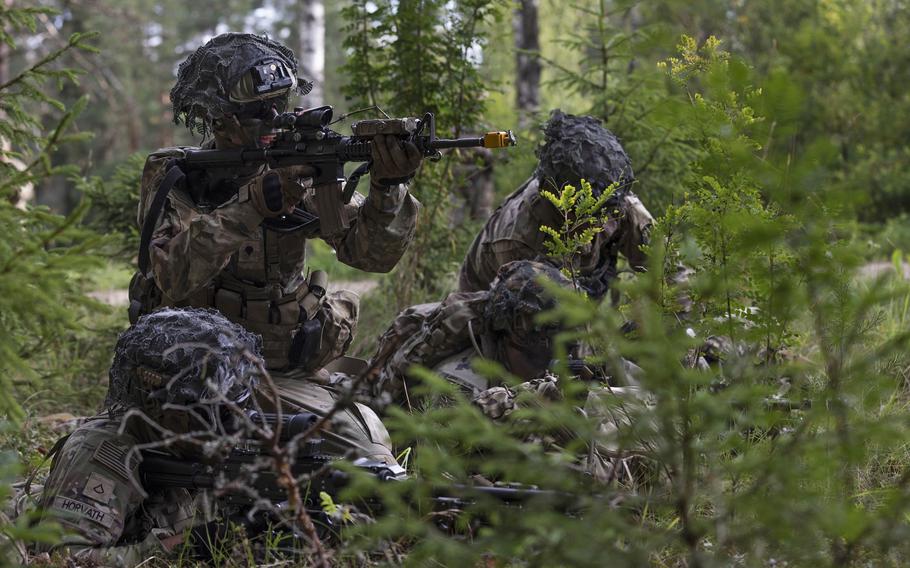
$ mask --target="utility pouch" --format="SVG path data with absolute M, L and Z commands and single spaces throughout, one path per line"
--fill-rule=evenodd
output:
M 349 228 L 350 223 L 342 196 L 342 185 L 338 182 L 314 186 L 315 207 L 320 221 L 320 236 L 324 238 L 332 236 Z
M 270 301 L 266 299 L 264 300 L 255 300 L 247 299 L 246 306 L 247 311 L 245 317 L 249 322 L 256 323 L 269 323 Z
M 139 317 L 149 312 L 161 302 L 161 293 L 152 279 L 147 278 L 140 272 L 136 272 L 131 279 L 128 290 L 129 303 L 128 310 L 128 316 L 131 324 L 135 324 Z
M 305 314 L 307 319 L 313 319 L 322 303 L 327 287 L 327 275 L 325 271 L 317 270 L 312 273 L 306 286 L 300 289 L 306 293 L 300 295 L 299 306 Z
M 300 320 L 301 314 L 301 306 L 297 301 L 296 296 L 290 296 L 286 299 L 278 302 L 275 307 L 278 321 L 274 322 L 279 324 L 286 325 Z
M 322 348 L 323 322 L 315 316 L 323 302 L 326 291 L 328 277 L 325 271 L 317 270 L 311 273 L 306 285 L 302 286 L 297 300 L 293 303 L 298 309 L 298 317 L 300 322 L 295 331 L 288 354 L 289 366 L 293 368 L 307 365 Z
M 215 294 L 215 305 L 216 309 L 229 318 L 238 318 L 242 317 L 243 299 L 241 294 L 235 291 L 224 288 L 218 288 Z
M 289 362 L 289 367 L 294 368 L 306 365 L 307 362 L 313 359 L 317 352 L 321 349 L 323 328 L 322 323 L 319 319 L 311 319 L 302 322 L 298 327 L 291 343 L 290 351 L 288 356 Z

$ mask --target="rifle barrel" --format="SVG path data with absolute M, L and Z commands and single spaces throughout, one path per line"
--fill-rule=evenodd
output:
M 487 132 L 484 136 L 478 137 L 470 137 L 455 139 L 434 139 L 430 147 L 434 149 L 479 147 L 490 148 L 502 148 L 516 145 L 516 139 L 511 130 L 507 131 L 497 131 Z
M 468 138 L 448 139 L 438 139 L 434 140 L 431 146 L 434 149 L 463 148 L 482 147 L 484 146 L 484 137 L 466 137 Z

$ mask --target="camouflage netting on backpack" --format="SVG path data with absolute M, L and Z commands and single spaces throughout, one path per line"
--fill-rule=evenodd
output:
M 616 196 L 622 195 L 635 179 L 630 159 L 616 136 L 602 125 L 600 121 L 590 116 L 577 116 L 564 113 L 557 108 L 551 112 L 549 120 L 544 126 L 545 142 L 535 151 L 539 161 L 537 175 L 541 189 L 559 189 L 565 182 L 578 187 L 581 179 L 588 181 L 597 195 L 614 182 L 620 183 Z
M 257 381 L 262 344 L 260 337 L 229 321 L 217 311 L 209 309 L 182 309 L 164 308 L 142 317 L 119 337 L 110 373 L 109 389 L 105 403 L 106 408 L 141 408 L 146 404 L 148 392 L 155 389 L 164 395 L 158 402 L 181 404 L 205 401 L 223 395 L 229 400 L 240 403 L 248 398 Z
M 179 66 L 176 83 L 170 93 L 175 123 L 183 122 L 191 132 L 196 132 L 206 137 L 212 132 L 212 119 L 238 112 L 241 104 L 230 100 L 228 93 L 252 67 L 266 59 L 276 59 L 285 65 L 296 75 L 297 61 L 292 51 L 278 42 L 257 35 L 240 33 L 226 33 L 215 37 L 196 50 Z M 297 78 L 295 91 L 300 95 L 307 95 L 312 88 L 313 83 Z

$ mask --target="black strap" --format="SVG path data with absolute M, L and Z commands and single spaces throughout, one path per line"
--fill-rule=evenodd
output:
M 344 188 L 342 195 L 342 202 L 345 204 L 349 204 L 358 185 L 360 178 L 368 172 L 373 161 L 369 161 L 362 164 L 349 176 Z
M 138 260 L 138 266 L 141 274 L 145 275 L 148 273 L 150 254 L 150 245 L 153 233 L 164 206 L 166 198 L 175 185 L 186 177 L 177 164 L 176 160 L 172 159 L 166 165 L 167 173 L 159 185 L 152 202 L 146 213 L 141 231 L 141 236 Z
M 296 334 L 289 349 L 289 368 L 295 368 L 307 364 L 320 348 L 321 344 L 323 328 L 322 322 L 318 319 L 314 318 L 312 319 L 303 321 L 299 326 Z M 301 318 L 306 318 L 305 313 L 301 311 Z
M 47 461 L 49 459 L 56 459 L 57 455 L 71 435 L 71 433 L 63 436 L 57 440 L 49 452 L 44 456 L 42 458 L 38 465 L 27 478 L 24 488 L 25 494 L 31 496 L 31 486 L 40 471 L 42 471 L 43 466 Z

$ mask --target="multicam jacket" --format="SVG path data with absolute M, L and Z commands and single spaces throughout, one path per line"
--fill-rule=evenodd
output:
M 460 292 L 473 292 L 488 289 L 501 266 L 511 261 L 524 259 L 533 260 L 546 257 L 545 241 L 546 235 L 539 230 L 541 224 L 559 228 L 563 222 L 554 206 L 539 194 L 537 178 L 532 178 L 506 199 L 493 214 L 473 242 L 459 271 L 458 288 Z M 633 268 L 645 267 L 646 258 L 639 246 L 648 243 L 653 218 L 634 193 L 626 192 L 613 207 L 602 230 L 582 252 L 579 269 L 583 279 L 590 279 L 585 284 L 593 294 L 600 296 L 605 292 L 610 280 L 616 276 L 617 255 L 622 254 Z
M 79 565 L 119 566 L 134 566 L 154 555 L 162 556 L 166 554 L 159 539 L 181 533 L 198 522 L 197 496 L 184 489 L 172 489 L 146 494 L 138 479 L 139 455 L 129 450 L 148 438 L 136 427 L 127 427 L 123 433 L 118 433 L 121 421 L 104 416 L 89 420 L 71 434 L 55 457 L 43 491 L 42 503 L 44 516 L 60 523 L 69 532 L 60 548 L 65 549 Z M 130 426 L 140 421 L 129 421 Z
M 469 359 L 479 355 L 493 357 L 493 348 L 484 335 L 483 311 L 489 297 L 489 292 L 452 293 L 441 302 L 422 304 L 408 308 L 400 313 L 385 333 L 380 337 L 377 351 L 370 361 L 370 368 L 375 371 L 371 379 L 372 395 L 378 406 L 384 406 L 390 403 L 405 404 L 409 398 L 408 389 L 409 369 L 416 364 L 433 369 L 445 362 L 470 368 Z
M 374 404 L 380 407 L 392 404 L 408 408 L 415 406 L 445 404 L 445 400 L 418 400 L 409 371 L 414 364 L 426 367 L 457 387 L 485 415 L 495 421 L 506 420 L 520 406 L 520 393 L 531 393 L 534 399 L 542 402 L 562 400 L 557 377 L 546 372 L 514 387 L 510 387 L 491 380 L 475 371 L 471 362 L 479 356 L 498 359 L 489 337 L 484 335 L 483 308 L 489 298 L 490 292 L 452 293 L 442 302 L 414 306 L 401 312 L 387 331 L 381 336 L 379 347 L 369 365 L 376 370 L 372 380 Z M 622 460 L 631 455 L 645 455 L 648 449 L 639 444 L 631 445 L 623 441 L 631 427 L 649 412 L 651 405 L 649 398 L 639 387 L 598 386 L 593 382 L 587 398 L 581 410 L 597 427 L 597 434 L 588 450 L 579 460 L 579 469 L 603 483 L 614 480 L 623 472 L 616 469 Z M 548 440 L 547 445 L 562 444 L 573 436 L 565 433 L 567 440 Z
M 215 307 L 230 319 L 263 336 L 265 358 L 271 370 L 288 367 L 288 346 L 300 320 L 313 318 L 315 310 L 301 301 L 307 290 L 304 276 L 306 239 L 315 236 L 304 231 L 281 232 L 263 226 L 263 219 L 249 200 L 249 192 L 239 180 L 234 194 L 216 207 L 199 205 L 192 198 L 197 189 L 189 182 L 172 190 L 157 221 L 150 246 L 150 285 L 139 274 L 131 287 L 131 300 L 140 300 L 148 310 L 161 305 L 188 305 L 196 307 Z M 335 250 L 340 261 L 358 269 L 385 273 L 398 262 L 414 235 L 419 204 L 402 184 L 384 192 L 372 190 L 366 198 L 357 193 L 344 210 L 351 224 L 347 230 L 324 238 Z M 168 160 L 183 155 L 183 148 L 166 148 L 149 155 L 143 172 L 138 221 L 141 228 L 163 177 Z M 315 194 L 312 188 L 305 193 L 301 208 L 315 215 Z M 344 311 L 356 314 L 356 297 L 345 297 L 340 300 Z

